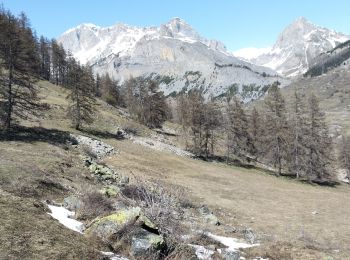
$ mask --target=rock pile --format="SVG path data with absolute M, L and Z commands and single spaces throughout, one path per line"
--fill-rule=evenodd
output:
M 91 138 L 86 136 L 74 134 L 70 134 L 71 140 L 72 138 L 73 143 L 79 146 L 84 146 L 88 147 L 95 156 L 100 159 L 104 157 L 109 156 L 115 153 L 116 153 L 116 151 L 114 147 L 107 144 L 99 140 Z

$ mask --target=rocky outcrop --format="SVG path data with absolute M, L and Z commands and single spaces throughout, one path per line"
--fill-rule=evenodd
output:
M 106 185 L 117 185 L 118 187 L 122 187 L 128 184 L 129 182 L 129 178 L 128 176 L 124 176 L 118 173 L 109 167 L 105 165 L 100 164 L 96 162 L 90 157 L 83 157 L 83 161 L 85 166 L 88 167 L 89 170 L 93 177 L 95 178 Z M 109 186 L 106 192 L 109 193 L 115 193 L 116 191 L 117 190 L 112 191 L 111 189 L 116 189 L 111 187 L 113 187 L 114 186 Z
M 85 136 L 82 135 L 72 134 L 70 136 L 74 143 L 82 147 L 86 147 L 91 150 L 89 151 L 93 154 L 98 158 L 100 159 L 104 157 L 112 155 L 116 153 L 116 151 L 114 147 L 107 144 L 99 140 Z

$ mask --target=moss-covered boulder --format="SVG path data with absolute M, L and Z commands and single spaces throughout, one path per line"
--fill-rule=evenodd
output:
M 124 227 L 129 224 L 138 222 L 142 226 L 150 230 L 157 230 L 156 225 L 144 215 L 139 207 L 134 207 L 127 209 L 123 209 L 113 214 L 100 218 L 96 218 L 92 223 L 86 230 L 85 233 L 88 235 L 95 235 L 103 239 L 108 239 L 112 235 L 118 232 Z

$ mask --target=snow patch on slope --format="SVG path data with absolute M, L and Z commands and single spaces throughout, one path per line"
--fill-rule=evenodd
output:
M 75 213 L 64 208 L 65 207 L 60 207 L 52 205 L 48 205 L 48 206 L 51 211 L 52 212 L 47 214 L 51 215 L 54 219 L 56 219 L 62 224 L 66 227 L 72 230 L 77 232 L 82 233 L 83 229 L 83 223 L 78 221 L 74 219 L 71 218 L 74 217 Z
M 209 233 L 206 235 L 211 238 L 219 242 L 228 247 L 227 250 L 232 251 L 236 251 L 240 249 L 248 248 L 250 247 L 259 246 L 259 244 L 249 244 L 245 242 L 242 242 L 235 238 L 229 237 L 220 236 Z

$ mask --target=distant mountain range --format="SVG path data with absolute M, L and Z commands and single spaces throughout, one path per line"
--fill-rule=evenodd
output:
M 239 94 L 246 103 L 262 96 L 274 81 L 280 81 L 283 86 L 289 84 L 291 77 L 301 75 L 314 65 L 320 55 L 331 50 L 339 44 L 349 40 L 349 36 L 314 25 L 303 18 L 298 19 L 284 30 L 272 48 L 259 49 L 255 48 L 243 49 L 232 53 L 228 51 L 221 41 L 207 39 L 201 36 L 188 24 L 180 18 L 175 18 L 157 27 L 135 27 L 120 23 L 113 26 L 104 28 L 91 24 L 82 24 L 63 33 L 58 39 L 65 49 L 70 51 L 81 63 L 90 65 L 96 73 L 102 74 L 107 72 L 117 80 L 123 81 L 131 77 L 142 77 L 157 80 L 166 95 L 171 95 L 194 88 L 201 88 L 207 96 L 222 96 L 228 93 Z

